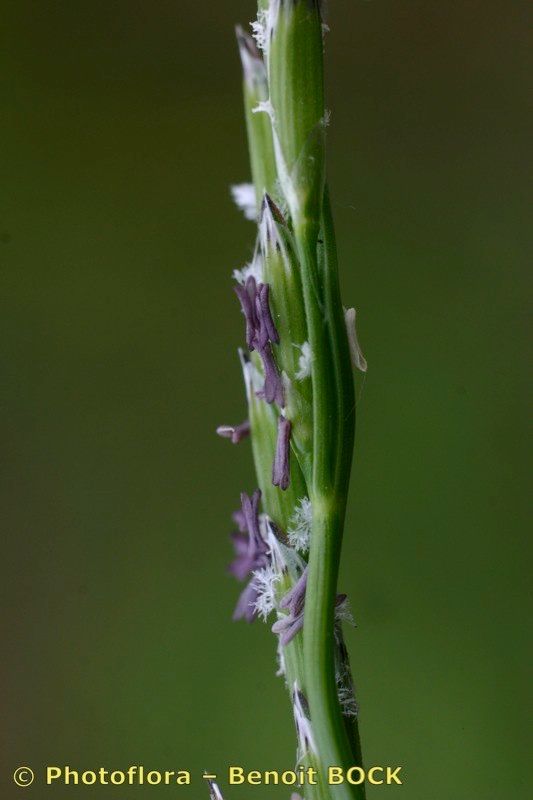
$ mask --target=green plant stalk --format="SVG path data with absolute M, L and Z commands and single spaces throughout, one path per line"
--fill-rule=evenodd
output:
M 334 651 L 334 612 L 355 422 L 355 404 L 347 338 L 339 296 L 335 262 L 330 259 L 334 253 L 334 238 L 331 217 L 324 216 L 323 224 L 324 242 L 330 245 L 325 249 L 324 270 L 320 276 L 317 252 L 316 223 L 295 227 L 295 236 L 301 261 L 310 343 L 314 356 L 312 366 L 314 434 L 313 447 L 313 476 L 310 496 L 313 507 L 313 517 L 304 629 L 304 658 L 307 696 L 322 769 L 331 765 L 348 767 L 353 765 L 358 749 L 355 741 L 350 742 L 347 729 L 340 710 L 336 687 Z M 332 798 L 365 798 L 364 787 L 342 784 L 330 787 Z M 323 285 L 322 307 L 318 294 L 319 283 Z
M 339 506 L 338 552 L 336 570 L 337 578 L 343 536 L 347 498 L 349 487 L 354 447 L 356 420 L 356 404 L 350 352 L 339 285 L 337 249 L 328 185 L 325 185 L 321 232 L 323 243 L 322 257 L 323 261 L 324 288 L 326 300 L 325 307 L 334 366 L 338 416 L 337 423 L 337 458 L 334 484 L 342 500 Z M 362 766 L 362 757 L 357 717 L 347 727 L 354 765 Z

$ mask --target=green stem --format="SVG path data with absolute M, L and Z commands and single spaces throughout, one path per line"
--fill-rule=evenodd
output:
M 326 185 L 324 196 L 322 225 L 324 288 L 336 385 L 338 409 L 337 448 L 338 455 L 335 485 L 343 498 L 342 517 L 338 546 L 340 556 L 346 504 L 352 463 L 355 433 L 356 407 L 351 359 L 342 304 L 338 275 L 338 264 L 335 234 L 328 188 Z M 347 727 L 352 750 L 353 763 L 359 766 L 363 765 L 357 718 L 352 720 Z
M 323 770 L 330 766 L 353 766 L 356 749 L 348 737 L 337 695 L 334 656 L 334 612 L 354 427 L 353 387 L 346 334 L 339 294 L 331 214 L 324 214 L 323 227 L 327 244 L 321 273 L 317 255 L 318 225 L 306 222 L 295 227 L 295 235 L 301 263 L 304 293 L 312 354 L 313 412 L 313 474 L 311 492 L 313 516 L 304 630 L 304 654 L 307 696 L 317 747 Z M 332 797 L 345 800 L 361 800 L 365 797 L 364 787 L 343 784 L 330 787 Z

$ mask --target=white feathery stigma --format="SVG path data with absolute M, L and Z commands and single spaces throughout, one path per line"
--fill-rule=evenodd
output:
M 345 685 L 338 685 L 338 696 L 339 702 L 343 716 L 348 717 L 357 717 L 359 711 L 352 687 Z
M 253 576 L 254 586 L 257 592 L 257 597 L 254 604 L 255 609 L 265 622 L 269 615 L 276 607 L 276 585 L 280 580 L 280 575 L 270 564 L 261 569 L 254 571 Z
M 295 345 L 300 351 L 298 363 L 299 368 L 295 376 L 297 380 L 301 381 L 311 376 L 311 368 L 313 357 L 310 342 L 306 341 L 301 345 Z
M 246 219 L 253 221 L 257 219 L 257 206 L 255 188 L 252 183 L 241 183 L 230 186 L 230 189 L 233 200 L 237 206 L 243 213 Z
M 252 29 L 252 35 L 256 42 L 259 49 L 265 50 L 267 40 L 266 38 L 268 21 L 267 23 L 268 10 L 260 10 L 257 15 L 257 19 L 251 22 L 250 25 Z
M 256 41 L 258 48 L 264 51 L 266 60 L 268 57 L 268 48 L 272 30 L 276 26 L 280 9 L 280 0 L 270 0 L 268 9 L 262 9 L 258 11 L 257 19 L 251 23 L 252 35 Z
M 289 522 L 288 533 L 288 538 L 290 545 L 300 552 L 304 553 L 309 551 L 311 531 L 312 527 L 312 506 L 311 502 L 307 497 L 303 497 L 299 501 L 293 513 Z
M 278 668 L 276 672 L 276 677 L 285 677 L 286 673 L 285 659 L 284 652 L 284 648 L 281 644 L 280 637 L 276 637 L 278 638 L 277 649 L 277 660 Z
M 349 599 L 345 596 L 340 603 L 337 604 L 335 608 L 335 623 L 339 624 L 345 622 L 351 626 L 356 627 L 356 625 L 350 603 Z

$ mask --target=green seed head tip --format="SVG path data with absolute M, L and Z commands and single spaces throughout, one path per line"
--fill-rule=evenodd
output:
M 272 0 L 268 13 L 266 37 L 266 56 L 273 130 L 278 145 L 276 154 L 278 174 L 294 222 L 310 217 L 316 220 L 320 215 L 324 162 L 323 122 L 324 118 L 323 59 L 323 39 L 321 15 L 318 2 L 309 0 Z
M 254 38 L 244 30 L 241 26 L 237 26 L 236 33 L 243 71 L 243 89 L 245 113 L 253 181 L 256 191 L 256 206 L 260 206 L 264 190 L 273 191 L 277 178 L 275 162 L 274 147 L 270 120 L 263 114 L 255 113 L 255 109 L 268 101 L 269 92 L 266 67 L 261 53 Z

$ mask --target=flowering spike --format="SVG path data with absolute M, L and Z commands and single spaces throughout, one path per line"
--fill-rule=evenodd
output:
M 237 29 L 243 72 L 244 101 L 255 203 L 249 185 L 234 186 L 233 195 L 249 217 L 260 217 L 253 262 L 234 272 L 239 300 L 246 323 L 247 351 L 240 353 L 246 388 L 257 479 L 263 491 L 263 514 L 259 514 L 259 493 L 242 496 L 242 508 L 233 516 L 238 529 L 232 533 L 235 557 L 229 571 L 245 583 L 233 616 L 250 622 L 275 610 L 279 665 L 291 692 L 299 746 L 299 756 L 323 769 L 329 764 L 349 765 L 360 762 L 357 722 L 346 723 L 354 708 L 353 687 L 343 647 L 341 621 L 349 616 L 345 595 L 335 595 L 353 442 L 355 401 L 349 346 L 364 365 L 351 324 L 352 311 L 347 313 L 348 334 L 339 293 L 335 240 L 324 167 L 325 132 L 330 119 L 324 105 L 323 64 L 324 0 L 258 0 L 258 19 L 252 26 L 255 39 Z M 364 798 L 364 787 L 329 789 L 325 784 L 316 791 L 321 800 Z M 239 429 L 224 425 L 218 432 L 229 439 L 240 438 Z M 290 800 L 301 800 L 302 789 L 293 792 Z
M 281 414 L 278 421 L 278 434 L 275 457 L 273 465 L 272 478 L 272 482 L 274 486 L 279 486 L 283 491 L 288 488 L 290 481 L 290 444 L 291 422 Z

